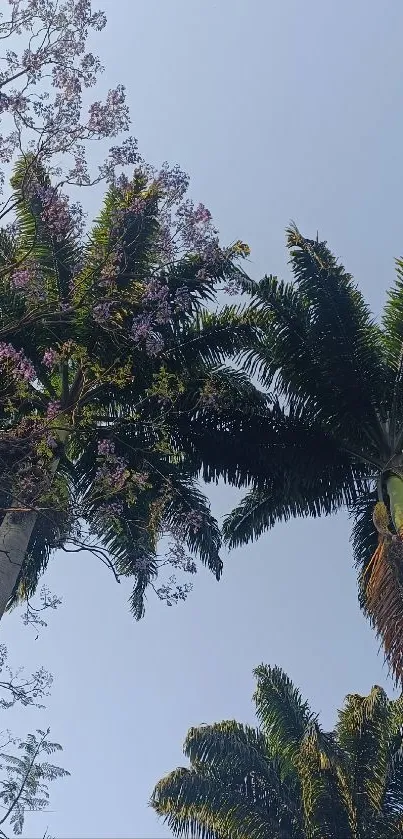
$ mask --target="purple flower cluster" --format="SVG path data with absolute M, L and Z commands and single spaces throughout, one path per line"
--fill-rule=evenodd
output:
M 22 350 L 18 351 L 10 344 L 2 342 L 0 344 L 0 366 L 10 366 L 11 371 L 15 378 L 20 378 L 27 381 L 35 379 L 35 370 L 31 362 L 26 357 Z
M 131 478 L 133 482 L 138 489 L 143 489 L 147 488 L 148 484 L 149 476 L 146 472 L 131 472 Z
M 164 196 L 170 204 L 179 203 L 184 197 L 188 189 L 190 180 L 188 174 L 181 170 L 179 166 L 170 167 L 165 161 L 162 167 L 156 178 L 156 182 Z
M 54 419 L 59 413 L 61 409 L 61 405 L 59 400 L 51 400 L 53 401 L 49 401 L 47 408 L 47 418 L 50 419 Z
M 35 185 L 35 191 L 40 199 L 42 206 L 41 216 L 43 221 L 56 239 L 60 241 L 64 237 L 73 230 L 77 233 L 82 231 L 83 217 L 81 207 L 77 204 L 70 205 L 68 197 L 60 193 L 54 188 Z
M 161 352 L 165 345 L 162 337 L 155 329 L 157 323 L 161 324 L 161 319 L 157 320 L 153 318 L 151 314 L 144 313 L 133 318 L 131 333 L 131 338 L 135 345 L 143 345 L 148 355 L 155 356 Z
M 135 344 L 143 344 L 148 355 L 155 356 L 163 350 L 165 343 L 163 338 L 158 331 L 159 327 L 170 323 L 174 313 L 189 311 L 192 305 L 192 300 L 189 290 L 185 286 L 177 290 L 171 301 L 169 288 L 166 282 L 153 277 L 147 284 L 142 300 L 143 304 L 152 311 L 144 312 L 134 317 L 132 322 L 131 337 Z
M 121 490 L 126 482 L 128 475 L 127 465 L 125 459 L 115 456 L 110 458 L 97 469 L 95 479 L 104 485 L 110 490 L 117 491 Z
M 115 445 L 111 440 L 104 439 L 98 442 L 98 455 L 103 458 L 103 462 L 96 471 L 95 480 L 104 485 L 108 490 L 118 491 L 122 489 L 129 475 L 126 459 L 115 454 Z
M 107 519 L 113 518 L 117 518 L 122 515 L 124 509 L 124 505 L 122 501 L 115 500 L 101 505 L 100 506 L 97 511 L 100 516 Z
M 136 572 L 148 571 L 149 568 L 152 561 L 149 557 L 145 556 L 140 557 L 136 558 L 135 563 L 135 568 Z
M 108 457 L 115 455 L 115 443 L 107 439 L 103 439 L 98 442 L 97 452 L 98 450 L 98 455 Z
M 156 279 L 152 279 L 147 285 L 146 290 L 143 296 L 143 302 L 146 304 L 151 304 L 153 309 L 153 319 L 155 324 L 168 324 L 172 315 L 172 308 L 169 301 L 169 289 L 166 283 L 163 283 Z
M 191 310 L 192 304 L 192 300 L 191 295 L 187 287 L 183 286 L 176 291 L 175 298 L 175 308 L 177 312 L 186 312 Z
M 205 257 L 212 246 L 218 247 L 218 237 L 217 230 L 213 227 L 211 213 L 203 204 L 194 205 L 193 200 L 187 199 L 180 202 L 173 212 L 166 213 L 162 223 L 170 228 L 170 234 L 176 253 L 192 252 Z M 164 232 L 165 239 L 167 234 Z
M 147 338 L 152 327 L 153 320 L 151 314 L 140 314 L 142 315 L 135 316 L 132 323 L 131 333 L 131 337 L 135 344 L 139 343 Z
M 32 268 L 27 266 L 15 270 L 12 276 L 11 281 L 14 288 L 19 290 L 27 287 L 32 281 L 33 276 L 33 272 Z
M 44 353 L 43 357 L 42 362 L 47 369 L 51 369 L 56 366 L 60 359 L 60 354 L 53 348 L 48 348 Z
M 109 90 L 104 104 L 99 101 L 92 103 L 89 109 L 89 115 L 88 128 L 91 133 L 100 136 L 115 136 L 122 131 L 128 130 L 130 121 L 128 108 L 125 104 L 125 89 L 123 85 L 118 85 L 115 89 Z M 130 154 L 133 152 L 130 148 Z
M 111 314 L 112 306 L 113 305 L 111 301 L 105 301 L 95 305 L 93 308 L 92 313 L 94 320 L 101 325 L 110 318 Z
M 95 102 L 89 109 L 88 119 L 84 116 L 83 95 L 85 90 L 95 85 L 103 68 L 98 58 L 86 50 L 86 42 L 92 30 L 100 31 L 106 24 L 105 14 L 91 10 L 91 0 L 8 0 L 10 12 L 2 14 L 0 27 L 3 41 L 10 38 L 10 49 L 4 49 L 2 56 L 0 108 L 10 119 L 10 131 L 0 137 L 0 161 L 8 163 L 20 148 L 30 148 L 37 159 L 46 165 L 52 158 L 64 162 L 57 165 L 62 176 L 59 181 L 84 184 L 107 178 L 113 182 L 116 167 L 136 163 L 138 159 L 135 141 L 129 138 L 120 147 L 115 145 L 95 176 L 90 175 L 85 149 L 88 139 L 115 136 L 129 127 L 129 115 L 122 85 L 108 92 L 105 102 Z
M 109 149 L 109 160 L 113 167 L 118 166 L 134 165 L 138 164 L 140 157 L 138 152 L 137 141 L 132 136 L 124 140 L 120 146 L 114 146 Z

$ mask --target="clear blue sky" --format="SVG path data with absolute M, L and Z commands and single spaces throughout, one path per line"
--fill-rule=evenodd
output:
M 283 230 L 292 217 L 305 234 L 324 236 L 357 279 L 378 315 L 394 272 L 393 259 L 403 252 L 402 206 L 403 90 L 403 10 L 400 0 L 382 4 L 360 0 L 305 0 L 103 0 L 109 21 L 105 32 L 94 45 L 107 68 L 105 85 L 127 84 L 134 128 L 142 152 L 150 162 L 179 162 L 192 176 L 192 192 L 211 209 L 225 242 L 241 237 L 252 246 L 251 272 L 257 277 L 265 271 L 288 275 Z M 189 601 L 174 610 L 152 603 L 142 624 L 134 624 L 126 603 L 130 587 L 116 586 L 104 567 L 88 556 L 57 555 L 45 580 L 65 601 L 37 642 L 14 614 L 2 623 L 2 633 L 15 663 L 43 663 L 55 674 L 55 687 L 46 713 L 9 712 L 6 725 L 22 732 L 37 724 L 51 724 L 53 737 L 65 745 L 63 760 L 73 777 L 54 786 L 49 816 L 32 815 L 25 835 L 41 836 L 46 825 L 58 839 L 129 839 L 159 839 L 170 835 L 146 805 L 151 789 L 160 776 L 183 762 L 181 744 L 189 726 L 228 717 L 253 722 L 251 670 L 262 661 L 283 666 L 330 726 L 346 692 L 367 692 L 373 683 L 389 685 L 377 644 L 358 609 L 347 514 L 336 518 L 279 525 L 258 543 L 225 557 L 225 573 L 220 585 L 201 570 Z M 210 493 L 219 516 L 231 507 L 235 493 L 219 486 Z

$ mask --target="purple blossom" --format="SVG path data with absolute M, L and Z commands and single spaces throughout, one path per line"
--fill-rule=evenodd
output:
M 110 318 L 112 306 L 112 303 L 108 301 L 103 302 L 95 305 L 92 312 L 93 317 L 96 322 L 102 325 L 103 322 Z
M 131 333 L 131 337 L 133 341 L 137 344 L 146 339 L 149 334 L 150 330 L 152 326 L 152 319 L 151 315 L 147 314 L 142 314 L 134 317 L 132 324 Z
M 137 163 L 135 140 L 128 139 L 121 146 L 114 145 L 107 161 L 99 167 L 99 176 L 93 178 L 89 175 L 83 151 L 88 140 L 94 137 L 115 137 L 129 126 L 129 116 L 123 87 L 119 86 L 108 93 L 105 101 L 90 106 L 88 120 L 83 113 L 83 92 L 94 85 L 103 69 L 98 58 L 86 50 L 86 42 L 92 30 L 99 31 L 105 26 L 105 14 L 91 11 L 91 0 L 8 0 L 12 12 L 1 17 L 2 40 L 9 38 L 12 49 L 5 49 L 2 58 L 1 79 L 2 89 L 11 84 L 10 92 L 0 94 L 0 110 L 10 117 L 12 131 L 0 139 L 0 160 L 8 162 L 20 148 L 30 148 L 40 161 L 46 163 L 52 159 L 73 158 L 74 164 L 70 170 L 68 161 L 63 168 L 64 180 L 76 179 L 75 183 L 87 183 L 106 177 L 113 181 L 114 167 Z
M 144 489 L 148 486 L 149 474 L 142 472 L 131 472 L 131 478 L 136 487 L 140 489 Z
M 166 558 L 168 563 L 172 565 L 175 568 L 180 569 L 188 573 L 193 574 L 197 572 L 197 568 L 195 563 L 190 556 L 187 555 L 184 546 L 178 538 L 174 538 L 170 543 L 168 552 Z
M 135 214 L 142 214 L 146 207 L 146 202 L 143 198 L 135 197 L 131 201 L 128 207 L 128 211 Z
M 193 589 L 192 584 L 186 583 L 183 585 L 177 585 L 176 579 L 173 574 L 168 580 L 168 582 L 156 589 L 156 593 L 160 599 L 165 601 L 167 606 L 177 605 L 181 601 L 186 600 L 188 593 Z
M 200 224 L 205 225 L 211 222 L 212 217 L 210 212 L 203 204 L 199 203 L 199 204 L 194 211 L 193 216 L 193 222 L 196 224 Z
M 104 461 L 98 468 L 95 476 L 95 480 L 102 483 L 108 488 L 115 491 L 122 489 L 129 475 L 127 463 L 125 459 L 115 454 L 115 445 L 113 441 L 103 439 L 98 442 L 98 455 L 105 457 Z
M 124 140 L 120 146 L 111 147 L 109 151 L 109 159 L 113 166 L 117 166 L 136 165 L 139 161 L 139 156 L 137 144 L 137 139 L 130 137 Z
M 151 558 L 150 558 L 146 556 L 144 556 L 136 558 L 134 563 L 136 572 L 147 571 L 149 568 L 152 562 Z
M 115 501 L 110 501 L 106 503 L 101 505 L 98 509 L 98 514 L 102 517 L 107 519 L 121 516 L 124 509 L 124 505 L 122 501 L 117 500 Z
M 162 283 L 162 282 L 156 279 L 151 279 L 148 283 L 142 299 L 146 302 L 158 303 L 162 302 L 166 302 L 169 297 L 169 289 L 166 283 Z
M 47 415 L 48 419 L 54 419 L 59 413 L 61 409 L 61 405 L 59 400 L 51 400 L 53 401 L 49 401 L 47 408 Z
M 143 298 L 143 302 L 153 306 L 153 319 L 155 324 L 166 324 L 170 322 L 172 315 L 172 308 L 169 302 L 169 289 L 166 283 L 163 283 L 156 279 L 152 279 L 147 286 Z
M 175 298 L 175 307 L 177 311 L 182 312 L 190 311 L 192 307 L 192 300 L 191 295 L 188 288 L 184 286 L 176 291 Z
M 172 219 L 168 218 L 164 221 L 161 220 L 159 234 L 159 248 L 161 255 L 166 262 L 170 262 L 174 260 L 175 256 L 178 251 L 178 246 L 174 241 L 171 220 Z
M 52 348 L 48 348 L 44 353 L 43 357 L 42 362 L 47 369 L 52 369 L 58 363 L 59 359 L 59 354 L 56 350 Z
M 73 230 L 77 233 L 81 232 L 83 224 L 83 215 L 80 205 L 76 204 L 70 204 L 67 196 L 60 193 L 55 189 L 51 187 L 43 187 L 37 184 L 35 186 L 35 192 L 41 201 L 42 207 L 41 216 L 43 221 L 52 234 L 59 241 Z
M 156 181 L 157 185 L 161 188 L 163 192 L 169 199 L 171 203 L 177 203 L 181 201 L 186 193 L 189 185 L 190 180 L 188 174 L 183 171 L 178 165 L 171 167 L 165 162 L 157 176 Z
M 200 204 L 195 208 L 193 201 L 186 199 L 178 208 L 176 213 L 181 229 L 181 235 L 184 247 L 199 253 L 204 253 L 209 246 L 217 240 L 217 231 L 212 226 L 210 213 L 204 205 Z
M 98 455 L 104 456 L 108 457 L 114 455 L 115 451 L 115 443 L 112 441 L 107 439 L 103 439 L 98 442 L 97 452 L 98 450 Z
M 127 130 L 129 126 L 129 112 L 128 108 L 125 104 L 125 89 L 123 85 L 118 85 L 115 89 L 109 90 L 104 104 L 99 101 L 92 103 L 89 109 L 89 114 L 88 129 L 90 133 L 100 136 L 114 136 L 121 131 Z
M 108 458 L 97 470 L 95 476 L 95 480 L 105 485 L 109 490 L 118 491 L 122 489 L 129 475 L 126 461 L 120 457 L 114 456 Z
M 0 366 L 9 363 L 13 374 L 16 378 L 21 378 L 28 381 L 34 379 L 36 375 L 35 370 L 31 362 L 27 359 L 22 350 L 18 351 L 10 344 L 2 342 L 0 344 Z
M 19 290 L 24 288 L 31 283 L 32 279 L 32 270 L 28 267 L 15 270 L 12 276 L 11 280 L 14 287 Z

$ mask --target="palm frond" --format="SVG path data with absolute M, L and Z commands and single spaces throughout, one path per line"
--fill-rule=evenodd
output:
M 240 724 L 233 720 L 226 720 L 219 723 L 195 727 L 190 729 L 185 740 L 184 752 L 194 766 L 201 768 L 205 763 L 209 771 L 227 772 L 243 779 L 247 772 L 252 772 L 271 786 L 279 788 L 279 776 L 273 762 L 270 758 L 269 745 L 267 740 L 262 732 L 250 726 Z
M 296 687 L 281 668 L 262 665 L 255 670 L 257 681 L 255 700 L 260 726 L 257 730 L 230 720 L 189 729 L 184 750 L 190 761 L 190 768 L 179 768 L 161 780 L 153 792 L 151 803 L 158 814 L 164 817 L 176 836 L 201 837 L 205 839 L 349 839 L 395 839 L 400 836 L 403 822 L 402 745 L 403 700 L 388 701 L 383 690 L 375 685 L 368 698 L 355 695 L 347 697 L 334 732 L 325 732 Z
M 264 464 L 265 476 L 261 478 L 258 471 L 259 461 L 254 467 L 256 485 L 224 521 L 224 535 L 230 546 L 236 546 L 259 536 L 278 521 L 285 521 L 294 516 L 312 516 L 329 515 L 341 507 L 354 505 L 366 490 L 366 466 L 357 464 L 349 454 L 340 450 L 329 435 L 304 412 L 285 411 L 277 403 L 267 412 L 272 421 L 259 436 L 260 448 L 260 462 Z
M 260 722 L 262 730 L 270 743 L 272 754 L 277 757 L 285 775 L 296 772 L 294 762 L 307 729 L 312 723 L 315 718 L 311 711 L 307 702 L 303 700 L 299 691 L 280 667 L 270 667 L 262 664 L 253 671 L 257 681 L 257 686 L 254 696 L 257 716 Z
M 383 808 L 389 773 L 393 756 L 393 744 L 395 732 L 391 724 L 391 705 L 383 689 L 375 685 L 368 697 L 363 697 L 355 694 L 347 696 L 344 705 L 339 714 L 336 730 L 338 742 L 347 756 L 349 763 L 348 767 L 355 800 L 362 810 L 380 812 Z
M 362 495 L 350 509 L 350 514 L 353 524 L 351 536 L 351 540 L 355 564 L 359 574 L 358 578 L 359 582 L 359 595 L 360 605 L 365 611 L 365 581 L 367 568 L 371 558 L 378 544 L 378 534 L 374 526 L 373 519 L 373 514 L 375 505 L 378 499 L 377 489 L 369 489 L 366 493 Z
M 265 805 L 255 801 L 249 801 L 242 789 L 231 788 L 227 783 L 232 780 L 230 775 L 220 778 L 195 770 L 178 769 L 160 781 L 154 791 L 151 802 L 157 813 L 164 817 L 176 836 L 185 836 L 190 835 L 199 839 L 242 839 L 262 839 L 266 836 L 277 838 L 284 835 L 277 820 L 271 816 Z M 288 832 L 289 839 L 297 835 L 295 832 Z M 285 830 L 290 827 L 290 823 L 284 823 Z
M 257 374 L 266 386 L 274 384 L 276 392 L 280 397 L 301 405 L 309 403 L 311 411 L 321 422 L 330 426 L 333 434 L 341 439 L 378 446 L 382 436 L 378 415 L 385 415 L 385 407 L 393 389 L 393 376 L 385 363 L 380 331 L 371 320 L 368 310 L 351 279 L 336 262 L 324 243 L 311 242 L 291 230 L 288 243 L 291 250 L 291 262 L 295 277 L 295 283 L 285 283 L 272 276 L 265 277 L 253 292 L 253 303 L 262 316 L 261 328 L 262 336 L 256 346 L 246 352 L 244 362 L 251 375 Z
M 197 364 L 210 365 L 215 367 L 221 364 L 230 357 L 236 356 L 255 341 L 258 330 L 252 311 L 246 307 L 225 306 L 216 313 L 203 309 L 193 318 L 174 326 L 172 337 L 166 344 L 166 348 L 162 354 L 162 358 L 169 366 L 180 363 L 187 369 L 191 369 Z
M 317 339 L 322 362 L 327 363 L 332 383 L 336 390 L 341 390 L 351 403 L 353 415 L 365 418 L 364 409 L 373 417 L 374 408 L 385 404 L 385 376 L 388 372 L 383 357 L 380 329 L 375 323 L 368 307 L 352 278 L 329 250 L 326 243 L 318 240 L 309 240 L 302 236 L 294 224 L 287 231 L 292 268 L 299 291 L 306 299 L 310 308 L 313 325 L 312 337 Z
M 305 829 L 308 836 L 315 836 L 320 824 L 320 832 L 330 839 L 337 839 L 341 836 L 350 836 L 351 819 L 350 814 L 354 815 L 346 800 L 340 781 L 343 779 L 344 765 L 342 750 L 338 747 L 332 734 L 327 734 L 322 731 L 315 719 L 307 727 L 300 745 L 300 749 L 295 761 L 301 786 L 301 796 L 304 812 Z
M 199 489 L 196 480 L 186 471 L 186 464 L 155 446 L 155 438 L 147 439 L 147 427 L 140 423 L 123 423 L 120 427 L 116 425 L 112 436 L 117 457 L 122 458 L 133 485 L 132 491 L 122 490 L 106 496 L 99 488 L 97 474 L 99 463 L 97 455 L 97 440 L 87 440 L 76 459 L 75 467 L 77 483 L 86 517 L 90 524 L 91 531 L 108 551 L 115 570 L 120 575 L 133 576 L 135 581 L 131 602 L 132 611 L 137 619 L 143 616 L 147 587 L 155 583 L 161 563 L 158 557 L 159 542 L 166 533 L 171 534 L 182 543 L 214 573 L 217 579 L 221 576 L 222 564 L 219 554 L 220 534 L 216 520 L 211 514 L 209 502 Z M 120 513 L 113 514 L 113 503 L 120 505 Z M 108 432 L 100 428 L 99 439 L 104 439 Z M 111 515 L 107 512 L 111 503 Z
M 394 286 L 389 290 L 386 303 L 384 309 L 382 320 L 385 347 L 389 364 L 397 372 L 403 341 L 403 259 L 400 258 L 395 261 L 396 269 L 396 278 Z

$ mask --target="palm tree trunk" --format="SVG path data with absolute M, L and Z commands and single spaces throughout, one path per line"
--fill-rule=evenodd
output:
M 0 526 L 0 621 L 3 616 L 14 589 L 38 518 L 39 512 L 34 509 L 30 510 L 18 501 L 13 501 L 12 506 L 13 510 L 6 513 Z M 69 429 L 61 429 L 53 434 L 59 443 L 64 444 L 69 434 Z M 54 458 L 50 465 L 49 486 L 60 462 L 60 456 Z
M 391 475 L 387 481 L 387 487 L 390 503 L 390 510 L 393 522 L 397 533 L 403 535 L 403 479 L 396 475 Z

